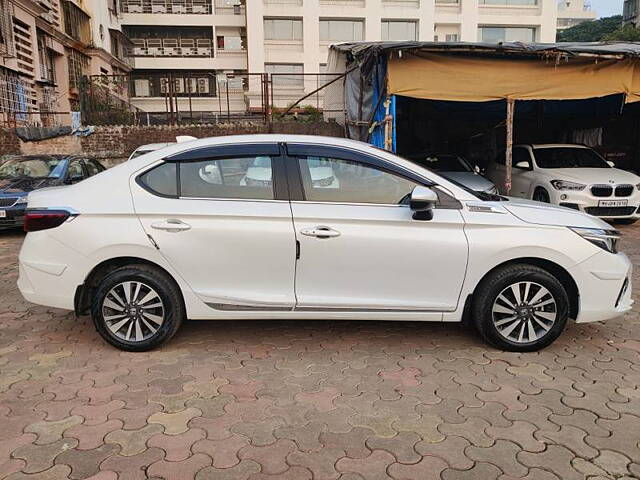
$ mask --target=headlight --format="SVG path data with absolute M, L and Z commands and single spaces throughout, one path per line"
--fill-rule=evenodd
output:
M 27 204 L 28 202 L 28 196 L 22 196 L 24 197 L 19 197 L 15 204 L 16 205 Z
M 618 252 L 617 245 L 620 238 L 620 233 L 616 230 L 595 229 L 589 228 L 570 227 L 570 229 L 591 243 L 609 252 L 614 254 Z
M 553 180 L 550 182 L 556 190 L 562 190 L 581 191 L 585 189 L 587 185 L 561 180 Z
M 640 189 L 640 184 L 637 184 L 636 187 L 639 191 Z

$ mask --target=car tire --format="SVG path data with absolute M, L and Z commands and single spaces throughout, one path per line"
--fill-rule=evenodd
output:
M 97 331 L 111 345 L 126 351 L 148 351 L 169 340 L 177 331 L 186 316 L 184 304 L 180 290 L 171 277 L 159 269 L 145 265 L 131 265 L 118 268 L 108 273 L 100 282 L 93 296 L 91 307 L 91 316 Z
M 532 200 L 537 201 L 544 203 L 550 203 L 550 197 L 547 191 L 543 188 L 537 188 L 534 192 Z
M 540 350 L 555 341 L 565 328 L 568 317 L 569 303 L 567 292 L 559 280 L 544 269 L 528 264 L 515 264 L 498 268 L 487 276 L 477 288 L 473 300 L 472 312 L 474 321 L 478 331 L 487 342 L 500 349 L 515 352 L 528 352 Z

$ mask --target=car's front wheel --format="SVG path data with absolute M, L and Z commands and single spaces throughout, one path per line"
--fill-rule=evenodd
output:
M 551 344 L 564 330 L 568 316 L 569 299 L 566 291 L 561 282 L 547 271 L 535 266 L 526 264 L 515 264 L 500 268 L 489 274 L 478 287 L 474 295 L 473 308 L 473 317 L 478 330 L 485 340 L 500 349 L 517 352 L 526 352 L 539 350 Z
M 550 197 L 548 192 L 543 188 L 538 187 L 534 192 L 532 200 L 544 203 L 550 203 Z
M 132 351 L 144 351 L 149 350 L 170 339 L 176 332 L 185 317 L 185 310 L 179 288 L 167 274 L 160 270 L 146 265 L 133 265 L 121 267 L 112 271 L 101 280 L 93 296 L 91 311 L 94 324 L 99 334 L 109 343 L 123 350 Z

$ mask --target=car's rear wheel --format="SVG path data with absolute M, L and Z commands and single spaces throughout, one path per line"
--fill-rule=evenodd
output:
M 176 332 L 185 317 L 185 311 L 179 288 L 167 274 L 160 270 L 146 265 L 132 265 L 119 268 L 106 275 L 100 282 L 93 297 L 91 310 L 93 321 L 98 332 L 107 342 L 123 350 L 132 351 L 144 351 L 149 350 L 170 339 Z
M 537 188 L 534 193 L 533 196 L 533 200 L 536 201 L 544 203 L 550 203 L 550 197 L 548 193 L 545 189 L 541 188 Z
M 473 316 L 478 330 L 485 340 L 500 349 L 518 352 L 536 351 L 547 346 L 557 339 L 564 329 L 568 318 L 569 300 L 565 289 L 558 279 L 545 270 L 535 266 L 526 264 L 515 264 L 500 268 L 490 274 L 479 286 L 474 296 L 473 307 Z

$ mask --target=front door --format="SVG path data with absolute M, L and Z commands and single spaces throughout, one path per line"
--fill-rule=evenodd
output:
M 292 188 L 292 209 L 297 239 L 300 243 L 300 255 L 296 271 L 296 296 L 300 310 L 327 309 L 401 311 L 450 311 L 456 308 L 465 274 L 468 250 L 462 217 L 457 208 L 437 208 L 431 221 L 413 220 L 407 197 L 418 183 L 371 163 L 372 159 L 359 154 L 321 146 L 289 145 L 288 168 L 295 165 L 301 189 L 296 200 L 296 189 Z
M 284 169 L 277 145 L 262 146 L 236 146 L 224 152 L 219 148 L 201 154 L 180 156 L 151 170 L 140 177 L 134 188 L 134 201 L 136 210 L 145 230 L 157 244 L 160 252 L 180 274 L 202 300 L 214 309 L 227 311 L 260 310 L 291 310 L 295 304 L 294 286 L 296 247 L 290 207 L 286 194 L 286 178 L 278 185 L 275 173 L 279 166 Z

